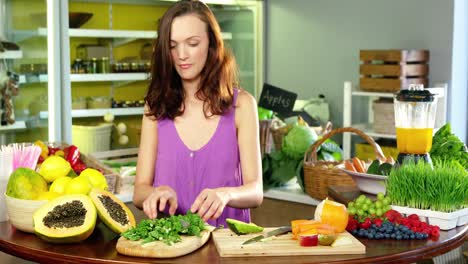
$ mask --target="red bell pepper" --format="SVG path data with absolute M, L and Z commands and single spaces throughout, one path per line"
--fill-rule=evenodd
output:
M 66 159 L 70 164 L 73 169 L 80 159 L 80 152 L 78 148 L 74 145 L 70 145 L 72 146 L 66 147 L 67 151 L 63 151 L 66 152 Z

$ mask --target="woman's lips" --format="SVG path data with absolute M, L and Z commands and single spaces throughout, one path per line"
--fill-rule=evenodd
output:
M 178 66 L 182 69 L 187 69 L 191 67 L 191 64 L 182 64 Z

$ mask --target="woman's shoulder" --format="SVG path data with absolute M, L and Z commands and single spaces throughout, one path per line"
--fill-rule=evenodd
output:
M 237 89 L 237 93 L 236 108 L 249 108 L 253 106 L 251 105 L 256 105 L 256 99 L 247 91 L 243 89 Z

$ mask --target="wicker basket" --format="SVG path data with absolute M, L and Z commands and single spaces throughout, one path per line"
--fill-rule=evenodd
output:
M 379 145 L 369 136 L 357 129 L 349 127 L 335 129 L 326 134 L 319 140 L 312 144 L 305 153 L 303 166 L 304 170 L 304 185 L 306 193 L 312 197 L 318 199 L 325 199 L 328 194 L 328 187 L 333 185 L 346 186 L 356 186 L 355 182 L 350 176 L 334 167 L 343 161 L 317 161 L 317 149 L 327 139 L 337 134 L 345 132 L 351 132 L 360 136 L 370 144 L 374 149 L 377 158 L 386 159 Z
M 271 149 L 272 141 L 272 137 L 270 127 L 271 129 L 272 120 L 270 119 L 266 119 L 268 120 L 259 120 L 260 146 L 262 158 L 265 153 L 270 153 Z

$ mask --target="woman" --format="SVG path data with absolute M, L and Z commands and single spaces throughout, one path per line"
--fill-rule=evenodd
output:
M 160 210 L 170 214 L 185 214 L 189 210 L 200 215 L 203 219 L 214 226 L 225 225 L 225 218 L 232 218 L 242 221 L 250 222 L 250 208 L 259 206 L 263 198 L 257 112 L 255 99 L 245 91 L 235 88 L 237 70 L 234 58 L 225 50 L 220 29 L 212 12 L 206 5 L 198 1 L 185 1 L 177 3 L 169 9 L 161 19 L 152 60 L 151 82 L 146 96 L 145 114 L 142 121 L 142 129 L 133 202 L 137 207 L 142 208 L 149 218 L 155 218 Z

